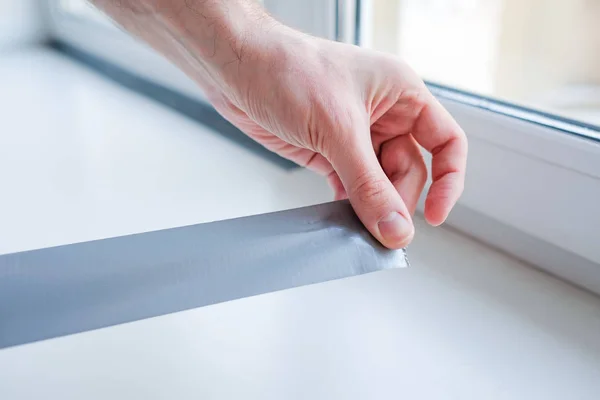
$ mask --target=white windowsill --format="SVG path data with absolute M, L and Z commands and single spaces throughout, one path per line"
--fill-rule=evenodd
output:
M 600 391 L 600 298 L 445 228 L 430 228 L 417 217 L 417 237 L 408 251 L 413 267 L 250 298 L 0 351 L 0 399 L 45 398 L 287 398 L 561 399 L 566 398 L 593 399 Z M 302 170 L 284 171 L 205 128 L 145 98 L 132 93 L 73 62 L 45 49 L 4 56 L 0 62 L 0 106 L 4 113 L 0 128 L 0 253 L 31 249 L 288 208 L 330 200 L 330 193 L 322 179 Z

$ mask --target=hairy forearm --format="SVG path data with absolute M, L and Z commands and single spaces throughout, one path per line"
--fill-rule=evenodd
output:
M 126 30 L 146 42 L 164 55 L 199 82 L 207 90 L 211 89 L 210 85 L 224 86 L 227 82 L 236 79 L 235 74 L 239 72 L 239 66 L 261 43 L 264 39 L 261 35 L 278 24 L 254 0 L 91 0 L 96 6 L 110 16 Z

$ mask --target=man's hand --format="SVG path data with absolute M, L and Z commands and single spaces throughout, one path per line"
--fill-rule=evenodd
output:
M 326 176 L 336 193 L 336 199 L 348 198 L 362 222 L 379 241 L 389 248 L 405 247 L 413 238 L 414 229 L 411 217 L 427 179 L 427 168 L 419 150 L 421 146 L 434 155 L 431 170 L 433 182 L 426 199 L 425 217 L 433 226 L 444 222 L 463 190 L 467 153 L 467 142 L 464 133 L 448 113 L 431 94 L 417 75 L 399 59 L 385 54 L 308 36 L 280 24 L 251 2 L 237 0 L 128 0 L 133 5 L 125 11 L 112 7 L 109 0 L 97 0 L 102 6 L 127 28 L 147 41 L 177 64 L 201 85 L 217 110 L 237 127 L 272 151 Z

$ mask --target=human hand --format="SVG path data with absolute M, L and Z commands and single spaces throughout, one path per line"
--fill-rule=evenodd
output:
M 175 63 L 201 86 L 214 106 L 221 114 L 249 136 L 280 155 L 325 175 L 335 190 L 336 200 L 348 197 L 358 216 L 367 228 L 381 243 L 390 248 L 404 247 L 413 239 L 414 229 L 411 217 L 426 182 L 428 172 L 420 151 L 421 146 L 434 155 L 431 166 L 432 182 L 425 204 L 425 219 L 434 226 L 443 222 L 463 191 L 468 143 L 464 133 L 448 113 L 429 92 L 420 78 L 402 61 L 389 55 L 353 46 L 311 37 L 280 24 L 272 18 L 253 0 L 92 0 L 95 4 L 110 15 L 127 30 L 148 43 Z
M 413 238 L 414 228 L 411 217 L 426 183 L 428 172 L 419 146 L 432 153 L 432 184 L 425 202 L 425 219 L 434 226 L 444 222 L 463 190 L 467 153 L 466 135 L 449 114 L 430 93 L 420 78 L 404 63 L 395 57 L 349 45 L 314 38 L 280 26 L 271 30 L 265 45 L 228 67 L 233 78 L 227 90 L 209 90 L 210 100 L 221 114 L 249 136 L 280 155 L 326 176 L 335 191 L 335 199 L 349 198 L 358 216 L 367 228 L 381 243 L 390 248 L 399 248 L 407 245 Z

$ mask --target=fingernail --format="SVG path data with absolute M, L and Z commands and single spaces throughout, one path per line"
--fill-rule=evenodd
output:
M 397 212 L 391 212 L 377 224 L 382 236 L 388 245 L 404 245 L 411 239 L 414 232 L 414 228 L 411 222 L 409 221 Z

